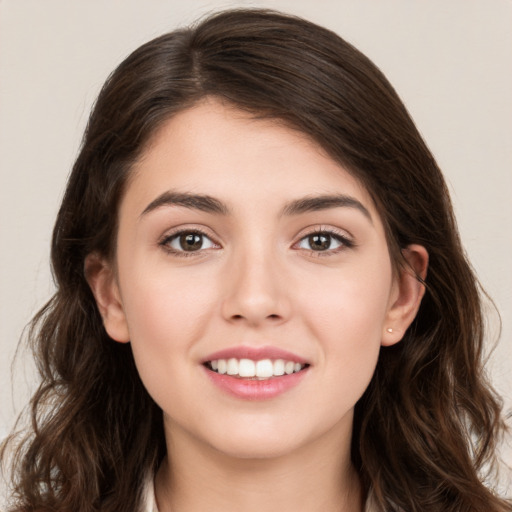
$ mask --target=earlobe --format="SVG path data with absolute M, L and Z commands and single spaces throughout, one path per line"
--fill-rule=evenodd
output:
M 130 341 L 130 337 L 118 285 L 113 271 L 110 264 L 100 255 L 94 253 L 88 255 L 85 260 L 84 270 L 86 279 L 95 298 L 98 309 L 102 317 L 105 329 L 110 337 L 116 341 L 125 343 Z
M 395 280 L 394 289 L 387 315 L 381 344 L 384 346 L 388 346 L 398 343 L 403 337 L 406 331 L 415 318 L 418 311 L 425 292 L 425 286 L 424 281 L 427 274 L 429 256 L 427 251 L 422 245 L 412 244 L 403 249 L 402 253 L 406 263 Z

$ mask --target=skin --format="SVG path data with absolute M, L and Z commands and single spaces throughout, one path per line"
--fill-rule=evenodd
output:
M 417 312 L 424 289 L 413 273 L 425 276 L 429 256 L 422 246 L 410 246 L 403 252 L 412 269 L 397 275 L 393 269 L 381 220 L 367 191 L 359 182 L 304 135 L 272 120 L 259 120 L 210 98 L 170 119 L 157 133 L 137 163 L 120 207 L 117 254 L 115 263 L 91 254 L 86 263 L 88 278 L 109 335 L 118 342 L 130 342 L 141 378 L 150 394 L 163 410 L 166 440 L 171 457 L 164 461 L 154 483 L 160 512 L 201 510 L 360 511 L 363 506 L 359 482 L 349 458 L 354 406 L 372 377 L 381 347 L 398 343 Z M 305 358 L 311 366 L 297 386 L 270 400 L 246 400 L 229 395 L 212 384 L 201 362 L 215 351 L 241 345 L 278 347 Z M 207 195 L 222 202 L 228 213 L 209 212 L 181 205 L 153 203 L 166 192 Z M 299 199 L 338 194 L 356 201 L 347 205 L 283 215 L 283 207 Z M 199 230 L 205 233 L 198 249 L 184 254 L 176 231 Z M 330 248 L 320 251 L 309 236 L 321 231 Z

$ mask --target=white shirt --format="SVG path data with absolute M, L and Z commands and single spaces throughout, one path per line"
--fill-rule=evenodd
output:
M 158 512 L 155 496 L 154 487 L 154 482 L 152 478 L 148 478 L 145 485 L 144 499 L 144 503 L 143 512 Z

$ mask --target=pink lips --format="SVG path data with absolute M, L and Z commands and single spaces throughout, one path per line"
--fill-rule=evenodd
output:
M 266 400 L 276 397 L 298 385 L 308 372 L 309 366 L 298 372 L 289 375 L 277 376 L 264 380 L 247 379 L 218 373 L 213 371 L 203 364 L 204 371 L 213 384 L 225 392 L 235 397 L 248 400 Z M 202 363 L 215 360 L 232 358 L 241 359 L 245 358 L 255 360 L 272 359 L 270 360 L 282 359 L 302 364 L 308 364 L 306 360 L 290 352 L 274 347 L 262 347 L 258 348 L 243 346 L 239 346 L 212 353 Z
M 306 360 L 290 352 L 274 347 L 260 347 L 238 346 L 236 347 L 230 348 L 218 351 L 209 355 L 203 362 L 204 363 L 213 360 L 235 358 L 240 359 L 245 358 L 254 360 L 271 359 L 282 359 L 304 364 L 309 363 Z

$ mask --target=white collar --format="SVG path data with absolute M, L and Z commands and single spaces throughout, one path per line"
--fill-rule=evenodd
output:
M 144 489 L 144 503 L 143 512 L 158 512 L 155 495 L 154 486 L 154 480 L 153 476 L 146 478 Z

